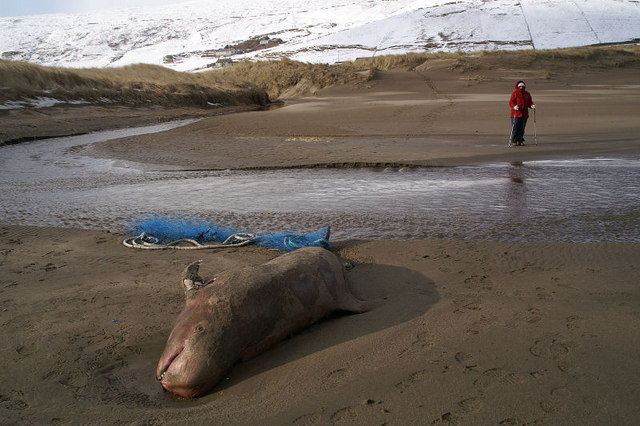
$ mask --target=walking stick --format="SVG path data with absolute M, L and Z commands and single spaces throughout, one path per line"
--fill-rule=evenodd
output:
M 538 143 L 537 137 L 536 120 L 536 110 L 535 108 L 533 109 L 534 115 L 534 136 L 535 144 L 537 147 Z
M 511 132 L 509 136 L 508 141 L 507 147 L 511 147 L 512 145 L 513 131 L 514 133 L 515 120 L 512 118 L 510 118 L 511 122 Z

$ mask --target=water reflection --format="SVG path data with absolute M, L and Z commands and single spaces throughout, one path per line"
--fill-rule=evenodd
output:
M 511 167 L 507 168 L 508 178 L 506 185 L 506 195 L 505 200 L 507 213 L 506 214 L 506 220 L 512 221 L 515 220 L 520 221 L 527 217 L 527 187 L 525 183 L 526 168 L 522 162 L 515 162 L 510 163 Z

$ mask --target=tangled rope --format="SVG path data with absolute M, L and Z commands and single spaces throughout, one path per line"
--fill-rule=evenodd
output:
M 151 250 L 169 249 L 184 250 L 204 249 L 227 248 L 244 246 L 254 242 L 255 238 L 254 234 L 242 233 L 235 234 L 228 237 L 223 243 L 207 244 L 202 244 L 195 240 L 191 239 L 181 239 L 164 243 L 160 243 L 159 239 L 143 232 L 140 235 L 123 240 L 123 245 L 127 247 L 132 248 Z M 188 245 L 180 245 L 182 244 L 190 244 Z

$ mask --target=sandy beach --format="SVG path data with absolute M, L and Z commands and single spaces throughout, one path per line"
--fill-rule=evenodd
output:
M 193 260 L 203 259 L 203 275 L 265 262 L 279 253 L 251 247 L 204 251 L 139 251 L 122 246 L 122 233 L 0 224 L 0 354 L 3 366 L 0 383 L 1 424 L 287 424 L 300 425 L 323 424 L 636 424 L 640 416 L 640 289 L 640 243 L 576 243 L 431 240 L 397 241 L 332 241 L 332 252 L 356 266 L 346 274 L 353 293 L 374 307 L 359 315 L 334 315 L 289 338 L 258 357 L 237 364 L 211 393 L 191 401 L 163 392 L 155 377 L 156 365 L 173 324 L 184 303 L 179 280 L 182 269 Z M 87 155 L 189 169 L 250 169 L 287 167 L 442 166 L 566 158 L 640 156 L 638 111 L 640 95 L 640 74 L 637 68 L 576 70 L 551 77 L 541 70 L 452 73 L 441 63 L 413 72 L 379 72 L 368 86 L 328 88 L 304 99 L 288 100 L 283 108 L 211 116 L 168 132 L 114 140 L 91 147 Z M 15 138 L 77 133 L 132 124 L 152 123 L 164 118 L 203 115 L 186 111 L 109 111 L 83 108 L 1 113 L 0 124 Z M 506 148 L 509 129 L 507 101 L 516 79 L 525 79 L 538 107 L 536 121 L 528 123 L 526 147 Z

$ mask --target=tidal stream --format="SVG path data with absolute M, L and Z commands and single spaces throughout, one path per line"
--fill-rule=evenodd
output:
M 332 226 L 332 239 L 405 239 L 438 238 L 514 241 L 640 241 L 640 158 L 595 158 L 564 161 L 544 161 L 443 168 L 377 169 L 293 169 L 262 171 L 180 171 L 127 162 L 91 158 L 81 154 L 86 145 L 125 136 L 160 131 L 186 124 L 182 122 L 148 127 L 45 140 L 0 147 L 0 222 L 6 224 L 69 227 L 124 231 L 134 220 L 153 215 L 200 219 L 249 232 L 290 231 L 309 232 L 327 225 Z

